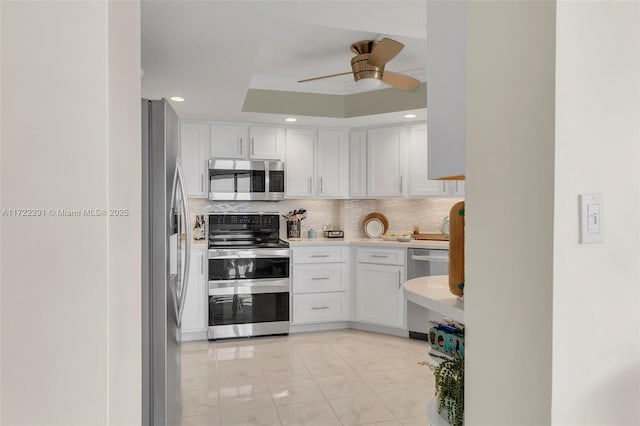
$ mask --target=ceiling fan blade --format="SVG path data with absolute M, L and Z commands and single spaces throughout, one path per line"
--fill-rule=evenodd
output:
M 420 83 L 420 81 L 412 77 L 405 75 L 384 70 L 381 80 L 386 83 L 394 87 L 404 90 L 412 90 L 416 88 Z
M 351 70 L 350 72 L 346 72 L 335 74 L 328 75 L 317 77 L 306 79 L 298 81 L 298 83 L 302 83 L 311 81 L 339 76 L 351 74 L 353 74 L 353 72 Z
M 376 44 L 368 59 L 368 63 L 374 66 L 379 67 L 383 66 L 392 59 L 404 48 L 404 44 L 392 39 L 385 38 Z

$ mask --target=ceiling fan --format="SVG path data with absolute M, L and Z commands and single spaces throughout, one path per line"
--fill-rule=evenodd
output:
M 364 40 L 352 44 L 351 49 L 356 55 L 351 60 L 352 71 L 311 78 L 298 81 L 300 83 L 344 75 L 353 74 L 354 80 L 366 89 L 373 89 L 379 86 L 381 81 L 394 87 L 404 90 L 412 90 L 420 84 L 420 81 L 412 77 L 402 74 L 391 72 L 384 69 L 387 62 L 394 58 L 404 47 L 404 44 L 392 39 L 386 38 L 379 41 L 373 40 Z

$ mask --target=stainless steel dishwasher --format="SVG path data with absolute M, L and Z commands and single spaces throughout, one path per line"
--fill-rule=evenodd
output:
M 408 280 L 415 278 L 424 276 L 443 275 L 448 275 L 449 251 L 445 249 L 428 249 L 408 248 L 407 264 L 408 266 L 407 276 Z M 442 315 L 439 314 L 407 300 L 407 325 L 409 332 L 409 337 L 421 340 L 427 340 L 429 321 L 442 320 Z

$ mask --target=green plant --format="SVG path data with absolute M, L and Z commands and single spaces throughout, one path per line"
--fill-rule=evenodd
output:
M 464 417 L 464 357 L 457 357 L 450 360 L 446 360 L 432 368 L 435 376 L 435 395 L 439 398 L 438 413 L 446 417 L 452 426 L 462 426 Z

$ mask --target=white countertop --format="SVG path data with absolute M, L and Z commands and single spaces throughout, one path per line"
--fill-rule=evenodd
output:
M 459 301 L 457 297 L 450 292 L 448 275 L 438 275 L 436 276 L 419 277 L 410 280 L 404 283 L 404 293 L 407 300 L 439 313 L 456 321 L 464 323 L 464 307 L 463 303 Z
M 447 249 L 449 248 L 449 241 L 427 240 L 411 240 L 410 242 L 386 241 L 381 239 L 361 238 L 338 239 L 336 238 L 318 238 L 314 239 L 302 238 L 303 239 L 286 240 L 292 248 L 297 247 L 302 247 L 330 245 L 353 245 L 382 246 L 392 248 L 408 248 Z
M 411 240 L 410 242 L 386 241 L 381 239 L 361 238 L 344 239 L 332 238 L 318 238 L 314 239 L 302 238 L 303 239 L 286 240 L 292 248 L 297 247 L 330 246 L 358 245 L 363 246 L 382 246 L 392 248 L 408 248 L 445 249 L 449 249 L 449 241 L 429 240 Z M 207 240 L 192 240 L 192 247 L 195 249 L 207 249 Z

